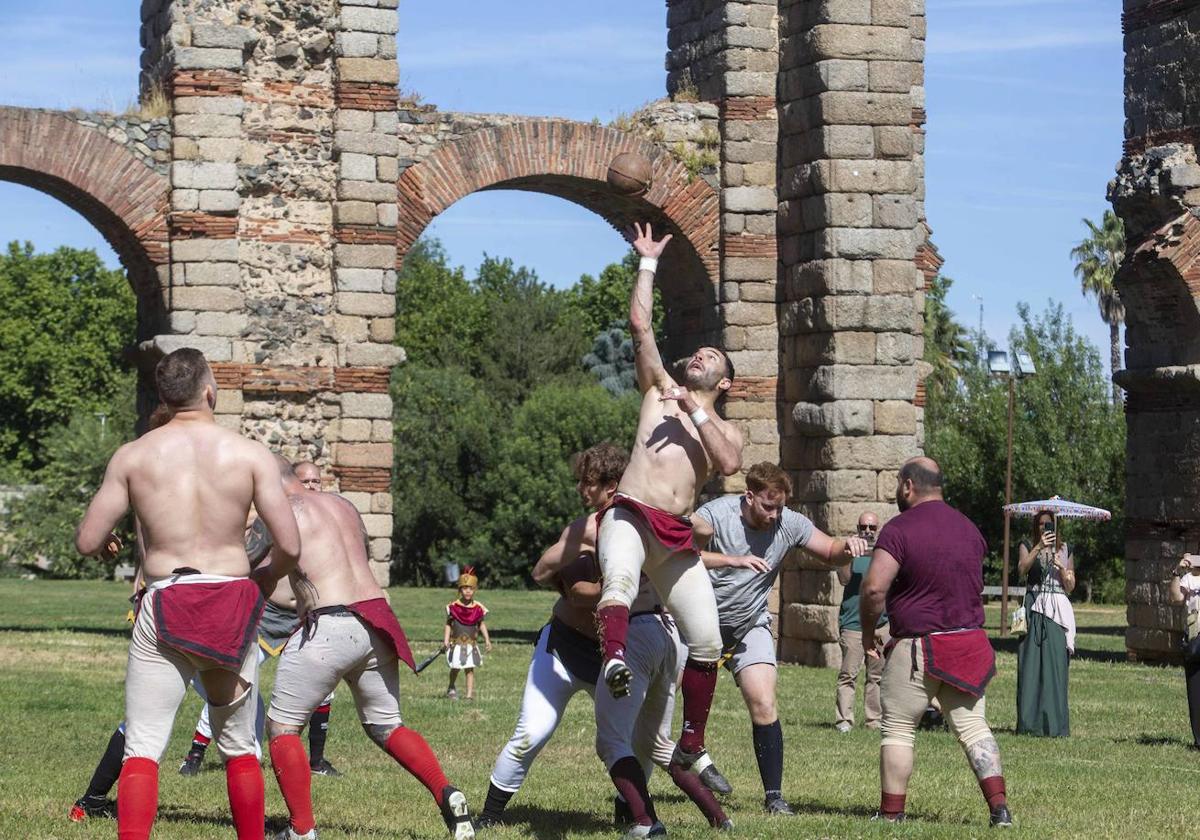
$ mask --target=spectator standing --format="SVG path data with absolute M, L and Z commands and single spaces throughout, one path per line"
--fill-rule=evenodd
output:
M 868 552 L 854 558 L 850 564 L 838 567 L 837 576 L 843 587 L 843 597 L 839 617 L 839 643 L 842 654 L 842 663 L 837 679 L 835 727 L 839 733 L 848 733 L 854 726 L 857 677 L 866 659 L 866 676 L 864 690 L 864 725 L 869 729 L 879 729 L 881 714 L 879 687 L 884 665 L 882 658 L 866 658 L 864 653 L 859 612 L 859 591 L 870 564 L 870 551 L 874 546 L 879 527 L 878 517 L 873 513 L 868 512 L 859 517 L 857 532 L 868 548 Z M 878 628 L 886 638 L 887 617 L 885 612 L 879 617 Z
M 1193 749 L 1200 749 L 1200 556 L 1186 554 L 1174 570 L 1170 585 L 1170 599 L 1173 604 L 1182 604 L 1186 607 L 1185 671 L 1190 721 L 1193 740 Z

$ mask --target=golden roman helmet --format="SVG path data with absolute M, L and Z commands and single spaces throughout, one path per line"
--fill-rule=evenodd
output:
M 473 567 L 466 567 L 460 576 L 457 583 L 458 589 L 467 586 L 478 589 L 478 579 L 474 572 Z

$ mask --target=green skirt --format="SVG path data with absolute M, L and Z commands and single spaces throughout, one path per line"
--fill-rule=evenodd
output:
M 1017 734 L 1064 737 L 1069 735 L 1068 683 L 1069 658 L 1065 630 L 1044 615 L 1028 609 L 1032 600 L 1026 599 L 1028 631 L 1018 646 L 1017 714 Z

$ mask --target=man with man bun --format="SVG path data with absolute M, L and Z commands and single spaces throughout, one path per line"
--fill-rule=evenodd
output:
M 223 758 L 233 821 L 239 840 L 261 840 L 264 836 L 264 783 L 255 749 L 253 696 L 257 665 L 254 631 L 263 608 L 263 594 L 294 567 L 300 551 L 299 531 L 279 481 L 274 458 L 264 446 L 217 425 L 213 416 L 218 386 L 200 351 L 186 347 L 166 355 L 154 369 L 159 399 L 173 412 L 169 422 L 118 449 L 108 463 L 104 479 L 76 532 L 76 548 L 84 555 L 98 555 L 110 549 L 112 529 L 132 505 L 144 539 L 142 571 L 147 587 L 134 623 L 126 674 L 125 756 L 118 784 L 118 837 L 122 840 L 149 839 L 157 809 L 159 764 L 167 746 L 175 715 L 193 675 L 198 672 L 209 697 L 215 742 Z M 275 538 L 275 557 L 251 572 L 243 531 L 252 503 Z

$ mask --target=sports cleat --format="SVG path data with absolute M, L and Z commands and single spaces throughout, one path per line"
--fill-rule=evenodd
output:
M 204 760 L 204 752 L 200 751 L 190 750 L 179 767 L 179 774 L 188 777 L 196 776 L 201 772 Z
M 1006 804 L 1000 805 L 990 811 L 990 827 L 1009 828 L 1013 827 L 1013 822 L 1011 814 Z
M 456 689 L 452 688 L 448 688 L 445 693 L 445 697 L 450 700 L 458 700 L 458 693 Z
M 869 819 L 872 821 L 881 821 L 891 823 L 902 823 L 907 821 L 906 813 L 902 812 L 894 816 L 887 816 L 878 811 L 876 811 L 874 815 Z
M 477 831 L 490 828 L 502 826 L 503 822 L 500 820 L 486 815 L 482 815 L 473 821 L 473 828 Z
M 115 803 L 102 797 L 94 797 L 84 796 L 75 802 L 69 812 L 69 820 L 76 823 L 83 822 L 90 817 L 115 817 Z
M 634 821 L 634 816 L 627 802 L 617 795 L 614 799 L 614 824 L 618 826 L 628 825 Z
M 852 724 L 845 721 L 843 721 L 836 724 L 835 727 L 836 731 L 841 734 L 846 734 L 852 731 Z
M 319 835 L 315 827 L 303 834 L 298 833 L 289 825 L 273 836 L 273 840 L 318 840 Z
M 475 836 L 475 830 L 469 815 L 468 803 L 464 794 L 452 786 L 446 786 L 443 790 L 441 810 L 443 819 L 448 829 L 456 840 L 472 840 Z
M 624 840 L 639 840 L 641 838 L 667 836 L 667 831 L 664 825 L 660 821 L 656 821 L 650 825 L 645 825 L 637 824 L 633 826 L 622 836 Z
M 333 778 L 341 778 L 344 774 L 338 770 L 326 759 L 322 758 L 319 762 L 310 766 L 310 769 L 313 774 Z
M 702 749 L 699 753 L 687 753 L 677 744 L 671 760 L 672 764 L 678 764 L 685 769 L 698 775 L 702 783 L 712 792 L 723 795 L 731 794 L 733 790 L 731 783 L 720 773 L 707 751 Z
M 785 800 L 780 796 L 767 797 L 764 801 L 764 810 L 767 814 L 775 816 L 794 816 L 795 812 Z
M 610 692 L 611 696 L 615 698 L 623 698 L 630 694 L 629 685 L 633 676 L 631 671 L 623 659 L 614 658 L 606 661 L 603 667 L 603 679 Z
M 732 819 L 727 817 L 720 825 L 716 827 L 717 831 L 722 832 L 733 832 L 735 829 Z

